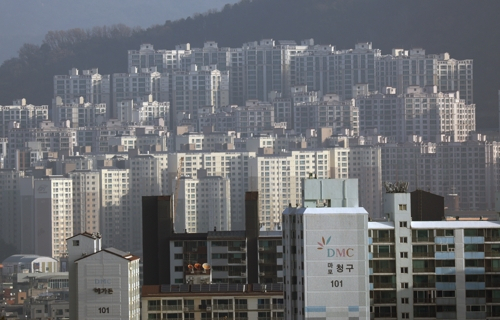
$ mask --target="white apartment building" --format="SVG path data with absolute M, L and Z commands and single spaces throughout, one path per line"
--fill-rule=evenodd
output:
M 167 102 L 150 101 L 136 102 L 133 100 L 124 100 L 117 103 L 117 117 L 120 121 L 137 125 L 156 125 L 161 117 L 165 124 L 170 124 L 170 102 L 166 101 Z
M 47 178 L 34 180 L 34 195 L 33 199 L 34 203 L 35 232 L 35 254 L 52 257 L 57 259 L 67 253 L 66 239 L 73 234 L 73 179 L 60 176 L 50 176 Z
M 189 44 L 177 46 L 174 50 L 155 50 L 153 45 L 149 44 L 141 44 L 139 50 L 128 50 L 128 68 L 135 67 L 140 70 L 144 68 L 149 68 L 156 67 L 157 71 L 161 73 L 165 73 L 173 70 L 177 70 L 181 68 L 181 59 L 185 54 L 189 53 L 190 48 Z
M 198 114 L 198 109 L 207 106 L 212 106 L 218 108 L 229 104 L 229 72 L 217 70 L 215 65 L 208 66 L 204 66 L 199 69 L 196 65 L 192 65 L 190 71 L 177 71 L 172 73 L 172 87 L 171 104 L 173 120 L 173 125 L 177 125 L 181 119 L 180 114 L 189 114 L 192 118 L 196 119 Z
M 301 192 L 301 180 L 312 175 L 318 178 L 326 178 L 330 177 L 330 171 L 329 150 L 301 150 L 277 155 L 259 155 L 249 160 L 249 182 L 248 191 L 259 191 L 259 212 L 261 225 L 268 230 L 272 230 L 281 224 L 281 215 L 284 209 L 290 205 L 295 206 L 300 205 L 302 197 Z
M 118 120 L 109 120 L 105 125 L 98 127 L 82 128 L 75 130 L 76 140 L 79 146 L 90 146 L 92 152 L 101 153 L 105 153 L 109 151 L 109 138 L 117 136 L 130 136 L 135 134 L 136 128 L 132 126 L 124 125 Z
M 304 208 L 287 208 L 283 213 L 283 250 L 285 319 L 370 319 L 370 300 L 368 234 L 368 213 L 363 207 L 359 207 L 358 200 L 357 180 L 353 179 L 328 180 L 306 179 L 304 183 Z M 327 202 L 325 207 L 316 207 L 318 200 Z
M 108 118 L 107 113 L 107 106 L 105 103 L 95 104 L 83 102 L 83 98 L 80 98 L 77 103 L 59 104 L 57 101 L 52 108 L 52 119 L 54 123 L 58 125 L 64 121 L 69 120 L 71 128 L 87 127 L 98 126 L 106 122 Z
M 435 54 L 426 54 L 425 50 L 421 48 L 415 48 L 410 50 L 400 49 L 393 49 L 391 55 L 386 55 L 382 56 L 376 60 L 376 64 L 378 87 L 375 89 L 380 90 L 385 87 L 395 87 L 398 94 L 405 93 L 407 86 L 437 86 L 439 92 L 456 91 L 460 91 L 460 95 L 464 98 L 466 104 L 473 104 L 473 60 L 470 59 L 462 60 L 451 59 L 449 53 Z
M 353 135 L 359 134 L 359 112 L 354 100 L 349 100 L 341 101 L 338 95 L 332 94 L 323 96 L 322 101 L 316 102 L 305 102 L 294 104 L 294 128 L 296 132 L 304 133 L 309 129 L 332 128 L 334 134 L 341 134 L 347 131 Z
M 113 111 L 112 115 L 115 119 L 119 117 L 118 109 L 118 104 L 123 100 L 139 100 L 147 96 L 151 96 L 152 101 L 164 102 L 169 101 L 169 77 L 165 74 L 158 72 L 156 67 L 143 68 L 131 67 L 128 73 L 121 73 L 113 74 Z
M 129 253 L 112 248 L 101 249 L 101 234 L 81 233 L 67 239 L 68 251 L 70 291 L 70 308 L 69 319 L 102 319 L 107 318 L 140 320 L 140 305 L 139 258 Z
M 13 128 L 32 129 L 37 128 L 40 122 L 48 120 L 48 105 L 35 106 L 30 104 L 27 106 L 25 98 L 18 101 L 14 101 L 13 105 L 7 106 L 0 106 L 0 137 L 8 137 L 8 131 Z
M 238 107 L 233 110 L 234 121 L 233 125 L 233 129 L 243 137 L 249 137 L 254 134 L 258 134 L 264 131 L 272 131 L 275 123 L 274 114 L 274 108 L 272 104 L 254 100 L 248 100 L 245 106 Z
M 455 142 L 465 141 L 471 131 L 475 131 L 475 105 L 468 105 L 461 99 L 459 91 L 447 93 L 437 92 L 437 86 L 429 86 L 424 88 L 413 86 L 408 86 L 405 93 L 401 95 L 388 94 L 386 95 L 377 93 L 357 97 L 356 101 L 360 114 L 360 128 L 362 133 L 375 128 L 379 134 L 394 138 L 400 142 L 406 141 L 407 137 L 413 135 L 421 136 L 424 141 L 437 142 L 441 135 L 445 135 Z
M 196 150 L 213 151 L 220 151 L 224 149 L 231 149 L 234 144 L 235 138 L 235 132 L 216 132 L 204 133 L 192 132 L 188 132 L 181 135 L 175 136 L 175 149 L 172 151 L 192 151 Z
M 77 101 L 81 97 L 83 97 L 85 102 L 93 104 L 99 104 L 103 103 L 110 107 L 110 75 L 102 75 L 98 73 L 98 69 L 83 70 L 82 74 L 80 74 L 78 69 L 72 68 L 67 75 L 54 75 L 54 105 L 58 97 L 60 97 L 62 104 L 68 104 Z
M 73 192 L 73 234 L 84 232 L 95 233 L 101 231 L 101 221 L 100 216 L 101 210 L 100 179 L 100 175 L 99 171 L 83 170 L 76 170 L 69 173 L 68 176 L 72 180 Z
M 212 230 L 223 231 L 231 230 L 231 204 L 230 181 L 228 177 L 214 176 L 200 176 L 196 179 L 187 176 L 181 177 L 179 183 L 179 189 L 173 194 L 179 197 L 175 201 L 177 208 L 175 211 L 175 232 L 182 233 L 183 229 L 190 233 L 205 233 Z
M 194 179 L 199 179 L 198 170 L 203 168 L 207 176 L 219 176 L 230 179 L 231 211 L 231 230 L 244 230 L 244 195 L 248 188 L 248 184 L 250 173 L 249 164 L 251 158 L 256 157 L 254 152 L 231 151 L 223 152 L 212 152 L 195 151 L 191 152 L 185 152 L 169 153 L 168 160 L 169 191 L 165 194 L 174 194 L 177 172 L 182 161 L 181 175 L 186 176 L 190 176 Z
M 104 245 L 120 248 L 132 248 L 133 240 L 131 236 L 135 229 L 131 208 L 130 190 L 129 169 L 103 168 L 99 170 L 100 174 L 101 218 L 101 233 L 107 237 Z
M 278 43 L 272 39 L 262 39 L 264 40 L 245 43 L 242 47 L 243 54 L 241 64 L 242 62 L 244 81 L 243 80 L 245 100 L 251 100 L 268 101 L 268 97 L 269 93 L 275 91 L 283 93 L 288 96 L 290 91 L 291 82 L 290 71 L 290 61 L 292 56 L 302 50 L 305 50 L 308 46 L 298 45 L 293 41 L 278 41 Z

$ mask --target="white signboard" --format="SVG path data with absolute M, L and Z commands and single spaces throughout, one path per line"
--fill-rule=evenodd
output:
M 360 213 L 353 213 L 352 207 L 348 209 L 349 213 L 340 213 L 345 208 L 334 208 L 338 212 L 330 214 L 304 214 L 304 221 L 305 232 L 304 236 L 305 246 L 305 286 L 306 290 L 305 303 L 306 318 L 325 319 L 347 319 L 352 318 L 369 319 L 369 292 L 367 215 L 366 211 L 362 208 L 357 208 Z

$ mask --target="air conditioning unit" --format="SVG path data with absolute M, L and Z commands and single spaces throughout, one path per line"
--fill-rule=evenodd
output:
M 185 311 L 189 311 L 189 307 L 184 307 L 183 310 Z
M 259 275 L 261 276 L 265 276 L 265 272 L 260 272 Z
M 242 272 L 241 275 L 241 277 L 246 277 L 246 273 Z
M 210 311 L 213 309 L 209 306 L 207 306 L 206 309 L 206 311 Z

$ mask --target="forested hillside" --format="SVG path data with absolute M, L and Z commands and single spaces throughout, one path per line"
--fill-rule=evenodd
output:
M 449 52 L 454 59 L 474 58 L 474 93 L 477 109 L 478 127 L 497 127 L 498 98 L 497 91 L 500 87 L 500 20 L 498 16 L 500 1 L 494 0 L 473 1 L 465 0 L 444 0 L 436 1 L 424 0 L 258 0 L 244 0 L 236 4 L 225 6 L 221 11 L 202 14 L 175 21 L 167 21 L 162 25 L 153 26 L 145 30 L 132 28 L 122 25 L 84 30 L 79 29 L 49 32 L 41 46 L 28 44 L 19 49 L 19 57 L 8 60 L 0 66 L 0 104 L 11 104 L 12 100 L 24 97 L 32 104 L 50 104 L 52 96 L 52 79 L 54 74 L 66 74 L 71 67 L 82 69 L 98 67 L 101 74 L 127 71 L 127 49 L 137 49 L 141 43 L 151 43 L 158 49 L 172 48 L 177 44 L 189 42 L 194 47 L 202 46 L 204 41 L 213 40 L 224 46 L 238 47 L 244 42 L 266 38 L 297 40 L 314 37 L 316 43 L 326 43 L 334 45 L 339 49 L 352 48 L 357 41 L 371 41 L 375 47 L 387 54 L 392 47 L 424 47 L 428 53 Z

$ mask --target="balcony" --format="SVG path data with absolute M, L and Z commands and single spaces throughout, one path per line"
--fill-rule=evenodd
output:
M 233 304 L 214 304 L 213 306 L 212 304 L 212 309 L 215 310 L 233 310 Z
M 374 252 L 373 254 L 372 252 L 373 258 L 395 258 L 395 253 L 393 252 Z
M 161 306 L 159 305 L 148 305 L 148 311 L 159 311 L 161 310 Z
M 373 282 L 374 289 L 395 289 L 396 287 L 396 283 L 385 283 L 375 282 L 374 284 Z
M 488 257 L 500 257 L 500 252 L 498 251 L 487 251 L 486 253 L 485 251 L 485 256 Z
M 434 304 L 436 300 L 434 299 L 436 298 L 414 298 L 414 303 L 417 304 L 430 304 L 428 303 Z
M 393 297 L 389 298 L 374 298 L 373 300 L 375 304 L 395 304 L 397 303 L 397 299 L 396 297 Z
M 434 312 L 414 312 L 414 318 L 434 318 L 436 317 L 436 313 Z
M 183 309 L 182 305 L 163 305 L 163 306 L 162 310 L 165 311 L 182 311 Z
M 395 242 L 395 238 L 393 237 L 382 237 L 378 238 L 372 238 L 374 244 L 375 243 L 393 243 Z
M 435 272 L 435 268 L 431 267 L 423 268 L 415 268 L 415 266 L 413 269 L 413 273 L 433 273 Z
M 434 243 L 435 241 L 434 237 L 412 237 L 412 241 L 415 243 L 430 242 Z
M 374 314 L 375 318 L 397 318 L 398 314 L 395 312 L 375 312 Z
M 235 304 L 235 310 L 248 310 L 248 305 L 246 304 Z
M 226 261 L 230 264 L 246 264 L 246 259 L 236 258 L 230 258 Z
M 413 285 L 414 288 L 434 288 L 435 286 L 435 282 L 414 282 Z
M 284 304 L 273 304 L 272 307 L 273 310 L 283 310 L 284 308 Z
M 394 268 L 373 268 L 373 272 L 374 274 L 383 273 L 395 273 L 396 271 L 396 269 Z
M 412 252 L 413 258 L 434 258 L 435 253 L 433 252 Z
M 258 309 L 261 310 L 269 310 L 271 307 L 271 305 L 269 304 L 258 304 Z

